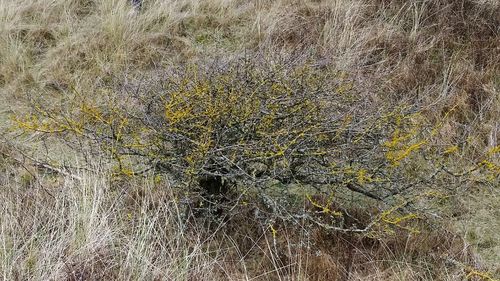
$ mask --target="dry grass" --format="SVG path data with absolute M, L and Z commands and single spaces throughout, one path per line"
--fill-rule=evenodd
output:
M 493 1 L 460 0 L 418 1 L 345 0 L 325 1 L 297 1 L 287 0 L 265 1 L 238 1 L 216 0 L 202 2 L 189 0 L 167 1 L 145 1 L 143 10 L 136 12 L 126 0 L 98 1 L 91 0 L 53 1 L 1 1 L 0 33 L 0 85 L 9 96 L 21 97 L 28 91 L 43 91 L 61 93 L 73 88 L 88 93 L 96 83 L 106 83 L 110 78 L 146 72 L 151 69 L 208 56 L 236 56 L 246 52 L 313 54 L 318 60 L 318 65 L 329 65 L 347 72 L 365 86 L 366 95 L 392 99 L 424 100 L 433 105 L 431 117 L 438 118 L 448 109 L 456 105 L 457 109 L 447 131 L 442 133 L 448 138 L 472 137 L 476 147 L 494 146 L 498 143 L 499 82 L 500 49 L 499 45 L 500 5 Z M 473 126 L 475 136 L 459 128 Z
M 74 90 L 90 95 L 99 87 L 130 76 L 136 77 L 179 62 L 196 62 L 202 58 L 219 56 L 232 57 L 246 53 L 281 54 L 315 57 L 318 68 L 327 65 L 342 71 L 357 83 L 365 96 L 375 100 L 398 99 L 428 104 L 426 118 L 438 120 L 453 108 L 434 141 L 442 145 L 464 142 L 463 163 L 476 162 L 479 154 L 500 144 L 500 2 L 493 0 L 275 0 L 271 1 L 213 0 L 144 0 L 143 10 L 135 11 L 126 0 L 0 0 L 0 133 L 7 135 L 8 113 L 27 110 L 26 94 L 36 92 L 61 101 Z M 373 280 L 463 280 L 471 269 L 500 271 L 498 216 L 496 212 L 500 204 L 497 184 L 486 195 L 482 192 L 456 202 L 467 207 L 464 215 L 455 218 L 465 234 L 460 239 L 449 225 L 434 229 L 430 227 L 417 237 L 403 233 L 377 240 L 326 233 L 303 226 L 277 226 L 278 234 L 274 238 L 267 225 L 248 223 L 250 214 L 242 214 L 216 226 L 185 221 L 184 207 L 166 181 L 156 182 L 150 178 L 126 183 L 114 182 L 102 166 L 97 173 L 80 173 L 81 181 L 44 173 L 29 165 L 25 169 L 4 155 L 13 155 L 8 148 L 2 147 L 0 186 L 0 277 L 6 280 Z M 482 259 L 471 254 L 475 248 L 484 254 Z M 34 146 L 29 139 L 22 139 L 23 146 Z M 488 278 L 470 275 L 478 280 Z
M 239 214 L 223 222 L 209 224 L 185 219 L 185 204 L 176 199 L 178 192 L 170 188 L 168 182 L 147 178 L 138 182 L 110 184 L 111 178 L 104 172 L 80 174 L 81 182 L 70 178 L 59 178 L 59 184 L 52 184 L 54 179 L 47 175 L 43 178 L 24 180 L 19 171 L 12 173 L 9 166 L 1 184 L 0 198 L 3 202 L 0 220 L 0 276 L 6 280 L 269 280 L 462 280 L 465 273 L 461 263 L 478 266 L 463 240 L 453 234 L 427 230 L 423 236 L 400 233 L 393 238 L 377 240 L 339 233 L 329 233 L 305 226 L 273 225 L 277 232 L 274 236 L 268 226 L 253 220 L 250 213 Z

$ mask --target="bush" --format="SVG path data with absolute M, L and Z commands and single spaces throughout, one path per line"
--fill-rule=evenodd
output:
M 464 171 L 452 171 L 453 154 L 459 147 L 438 147 L 430 141 L 441 124 L 430 124 L 422 113 L 423 105 L 395 101 L 391 104 L 381 104 L 356 90 L 355 82 L 344 72 L 317 66 L 304 60 L 280 60 L 276 62 L 245 58 L 227 62 L 220 60 L 205 64 L 184 66 L 162 71 L 160 76 L 149 79 L 140 79 L 134 84 L 123 84 L 105 89 L 100 102 L 76 92 L 72 100 L 66 104 L 68 114 L 52 108 L 45 102 L 33 98 L 33 114 L 14 119 L 21 128 L 53 135 L 71 145 L 84 141 L 98 146 L 101 151 L 107 152 L 117 176 L 137 176 L 149 171 L 168 176 L 180 187 L 189 192 L 200 192 L 204 199 L 220 203 L 225 200 L 238 205 L 244 201 L 263 202 L 260 206 L 274 215 L 286 219 L 307 218 L 325 227 L 338 230 L 363 232 L 382 224 L 411 230 L 406 223 L 419 217 L 408 208 L 417 200 L 432 197 L 443 197 L 436 186 L 451 188 L 463 182 L 475 171 L 479 170 L 481 165 Z M 347 192 L 360 195 L 356 200 L 357 204 L 382 204 L 384 210 L 358 227 L 346 224 L 346 211 L 334 203 L 346 196 Z M 293 204 L 294 199 L 306 197 L 314 212 L 306 214 Z M 328 216 L 328 224 L 316 219 L 314 213 Z M 494 166 L 482 165 L 492 171 L 499 168 L 492 162 L 487 162 Z

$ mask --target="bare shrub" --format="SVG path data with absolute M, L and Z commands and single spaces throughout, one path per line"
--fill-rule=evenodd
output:
M 430 141 L 442 124 L 431 124 L 421 115 L 422 105 L 399 102 L 380 104 L 361 94 L 346 73 L 330 69 L 317 69 L 305 60 L 281 59 L 272 63 L 255 56 L 253 63 L 248 57 L 233 61 L 217 60 L 207 64 L 183 66 L 161 71 L 158 77 L 108 89 L 102 93 L 116 92 L 99 101 L 77 92 L 67 106 L 66 114 L 52 108 L 39 99 L 33 99 L 33 114 L 13 119 L 22 129 L 56 136 L 78 150 L 82 141 L 108 153 L 116 176 L 132 177 L 151 170 L 171 177 L 177 186 L 202 195 L 201 200 L 221 214 L 220 204 L 229 202 L 231 211 L 243 201 L 258 202 L 264 210 L 284 220 L 307 218 L 328 229 L 345 231 L 366 232 L 381 224 L 413 231 L 407 223 L 419 218 L 418 214 L 409 211 L 416 201 L 446 196 L 434 186 L 446 187 L 444 194 L 466 181 L 473 173 L 483 169 L 492 173 L 488 180 L 493 180 L 498 168 L 495 163 L 487 160 L 467 168 L 453 166 L 453 154 L 459 147 L 439 148 Z M 358 219 L 349 220 L 347 210 L 332 205 L 352 192 L 361 196 L 356 204 L 382 204 L 382 212 L 363 223 Z M 315 218 L 297 208 L 300 198 L 306 198 L 323 217 Z M 318 198 L 329 198 L 321 203 Z

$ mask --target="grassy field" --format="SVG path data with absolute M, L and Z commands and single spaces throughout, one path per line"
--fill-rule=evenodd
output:
M 496 0 L 214 0 L 144 0 L 141 9 L 134 9 L 128 0 L 0 0 L 0 277 L 4 280 L 498 280 L 500 276 L 500 120 L 500 3 Z M 417 224 L 420 233 L 403 229 L 358 235 L 326 230 L 303 221 L 293 224 L 273 220 L 261 221 L 252 204 L 244 205 L 227 220 L 187 219 L 182 193 L 168 177 L 151 172 L 139 177 L 116 177 L 103 159 L 107 154 L 92 153 L 92 159 L 84 159 L 82 151 L 93 152 L 94 147 L 80 142 L 78 151 L 60 143 L 57 136 L 21 131 L 14 118 L 38 111 L 32 97 L 40 97 L 58 111 L 70 115 L 68 101 L 77 94 L 98 104 L 121 98 L 114 89 L 160 77 L 173 68 L 188 65 L 206 65 L 208 61 L 232 61 L 243 57 L 260 58 L 270 61 L 284 57 L 305 61 L 313 69 L 334 69 L 348 89 L 337 87 L 339 94 L 355 89 L 357 96 L 366 101 L 364 111 L 371 112 L 400 103 L 419 106 L 422 120 L 437 125 L 427 142 L 439 148 L 454 148 L 453 166 L 465 168 L 482 162 L 487 185 L 480 175 L 473 174 L 476 180 L 455 183 L 457 187 L 438 203 L 423 200 L 418 206 L 427 214 Z M 363 219 L 382 207 L 377 203 L 360 203 L 341 191 L 341 195 L 352 199 L 344 208 Z M 443 190 L 443 182 L 429 184 L 429 189 Z M 145 86 L 152 90 L 163 89 L 158 86 Z M 315 202 L 302 197 L 305 205 Z M 66 163 L 62 168 L 52 163 Z

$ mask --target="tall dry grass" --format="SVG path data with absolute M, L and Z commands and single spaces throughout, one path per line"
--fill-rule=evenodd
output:
M 203 229 L 186 231 L 187 226 L 180 218 L 181 214 L 168 186 L 152 186 L 150 182 L 136 183 L 137 187 L 130 186 L 119 189 L 110 188 L 110 177 L 104 173 L 80 175 L 81 181 L 66 177 L 62 183 L 45 190 L 48 179 L 27 183 L 24 189 L 14 178 L 4 177 L 0 197 L 3 203 L 2 208 L 0 239 L 0 276 L 5 280 L 183 280 L 195 278 L 199 280 L 220 280 L 225 279 L 222 271 L 226 249 L 217 248 L 217 242 L 209 236 L 202 237 Z M 214 250 L 208 248 L 208 244 L 214 244 Z M 155 209 L 150 207 L 155 202 Z M 157 197 L 164 199 L 158 202 Z
M 458 106 L 443 138 L 469 138 L 478 147 L 498 145 L 498 98 L 500 54 L 499 46 L 500 6 L 496 1 L 452 0 L 427 1 L 423 0 L 401 1 L 362 0 L 308 1 L 279 0 L 273 1 L 234 1 L 222 0 L 200 1 L 187 0 L 169 1 L 164 0 L 144 1 L 143 9 L 136 12 L 126 0 L 98 1 L 91 0 L 51 1 L 11 1 L 3 0 L 0 4 L 0 81 L 5 95 L 21 97 L 28 91 L 47 91 L 56 95 L 75 89 L 84 92 L 91 92 L 96 83 L 106 83 L 113 77 L 122 77 L 139 73 L 143 74 L 152 69 L 209 56 L 237 56 L 245 52 L 312 54 L 317 58 L 319 66 L 329 65 L 344 71 L 363 84 L 367 96 L 385 99 L 425 100 L 431 105 L 429 117 L 438 118 L 451 107 Z
M 429 230 L 423 235 L 415 236 L 402 233 L 397 237 L 378 241 L 344 234 L 328 234 L 304 224 L 299 226 L 274 225 L 275 234 L 265 225 L 259 224 L 247 214 L 234 215 L 231 219 L 211 225 L 185 218 L 187 204 L 181 203 L 178 191 L 171 189 L 168 182 L 149 177 L 137 182 L 111 184 L 112 178 L 103 171 L 78 174 L 79 180 L 71 177 L 57 178 L 60 182 L 54 184 L 55 178 L 32 171 L 33 175 L 42 176 L 27 178 L 19 171 L 12 173 L 13 166 L 3 166 L 10 176 L 2 177 L 0 198 L 3 203 L 0 219 L 0 277 L 4 280 L 335 280 L 461 280 L 466 273 L 462 263 L 480 267 L 464 241 L 452 233 L 436 233 Z

